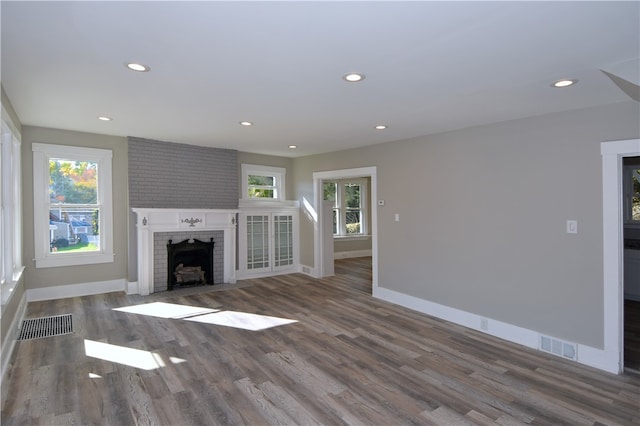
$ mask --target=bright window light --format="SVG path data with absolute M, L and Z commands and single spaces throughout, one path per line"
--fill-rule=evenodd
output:
M 252 331 L 259 331 L 265 329 L 299 322 L 296 320 L 267 316 L 242 312 L 228 311 L 219 312 L 188 318 L 184 320 L 197 322 L 237 328 Z
M 177 319 L 216 312 L 218 310 L 207 308 L 199 307 L 175 304 L 160 302 L 151 303 L 119 308 L 115 308 L 114 310 L 124 312 L 144 315 L 162 318 L 172 318 Z
M 253 331 L 259 331 L 269 328 L 299 322 L 296 320 L 241 312 L 229 311 L 222 311 L 214 309 L 160 302 L 151 303 L 112 309 L 118 311 L 161 318 L 177 319 L 223 326 L 232 327 Z M 175 363 L 186 362 L 179 358 L 175 358 L 170 361 Z
M 129 366 L 145 370 L 151 370 L 166 366 L 162 359 L 158 354 L 147 351 L 131 348 L 84 339 L 85 350 L 85 354 L 89 357 L 101 359 L 107 361 Z

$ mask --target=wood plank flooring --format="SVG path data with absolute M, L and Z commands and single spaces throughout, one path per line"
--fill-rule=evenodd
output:
M 628 300 L 624 300 L 624 362 L 625 368 L 634 370 L 640 373 L 640 301 Z
M 337 260 L 335 277 L 319 280 L 298 274 L 243 281 L 238 287 L 215 291 L 209 286 L 161 293 L 146 297 L 115 293 L 28 304 L 27 318 L 72 313 L 75 330 L 73 334 L 18 342 L 4 386 L 10 387 L 2 411 L 2 425 L 325 425 L 415 425 L 520 424 L 621 425 L 640 424 L 640 376 L 632 373 L 616 376 L 460 327 L 371 297 L 371 258 Z M 220 311 L 186 318 L 166 318 L 113 310 L 152 301 L 213 309 Z M 251 331 L 274 323 L 277 317 L 297 322 Z M 235 326 L 216 325 L 213 321 L 224 321 Z

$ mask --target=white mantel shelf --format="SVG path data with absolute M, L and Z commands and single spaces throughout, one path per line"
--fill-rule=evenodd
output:
M 148 208 L 133 208 L 132 210 L 137 216 L 136 224 L 137 228 L 138 278 L 138 294 L 143 295 L 150 295 L 154 290 L 153 240 L 155 232 L 185 231 L 224 231 L 224 283 L 236 283 L 235 267 L 236 261 L 235 257 L 236 251 L 236 215 L 239 210 L 217 209 L 170 209 Z

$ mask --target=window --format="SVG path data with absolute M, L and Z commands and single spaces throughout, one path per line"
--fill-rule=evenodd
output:
M 281 168 L 255 165 L 242 164 L 241 168 L 242 172 L 242 198 L 261 201 L 265 200 L 278 201 L 283 201 L 286 199 L 285 194 L 285 169 Z
M 3 119 L 8 116 L 3 108 L 3 113 L 0 155 L 0 279 L 1 301 L 4 305 L 9 299 L 15 286 L 18 282 L 24 268 L 22 264 L 22 231 L 21 164 L 21 145 L 18 132 L 11 121 Z
M 636 224 L 640 225 L 640 157 L 631 157 L 625 160 L 625 165 L 623 169 L 624 177 L 624 181 L 625 215 L 625 219 L 627 223 Z
M 33 143 L 34 178 L 34 230 L 36 261 L 36 268 L 113 262 L 112 225 L 112 154 L 111 150 Z
M 333 232 L 334 236 L 360 236 L 368 234 L 367 225 L 367 181 L 363 179 L 352 180 L 324 181 L 324 199 L 333 202 Z

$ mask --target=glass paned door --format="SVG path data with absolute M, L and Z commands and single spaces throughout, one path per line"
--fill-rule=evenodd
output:
M 269 215 L 246 215 L 247 237 L 247 267 L 249 270 L 264 269 L 269 268 Z
M 274 266 L 275 268 L 292 265 L 294 261 L 293 248 L 293 215 L 274 215 Z

